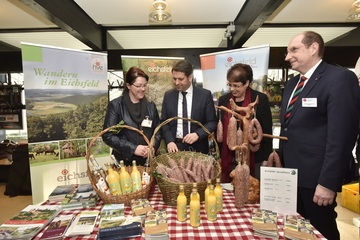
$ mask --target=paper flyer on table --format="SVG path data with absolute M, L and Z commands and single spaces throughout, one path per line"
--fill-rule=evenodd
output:
M 266 167 L 261 167 L 260 188 L 260 208 L 262 209 L 271 210 L 283 214 L 296 214 L 297 212 L 296 208 L 297 202 L 297 189 L 298 173 L 297 169 L 286 168 Z

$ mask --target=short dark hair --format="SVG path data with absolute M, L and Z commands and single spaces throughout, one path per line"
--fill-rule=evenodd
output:
M 250 65 L 241 63 L 236 63 L 238 64 L 235 64 L 228 69 L 227 74 L 227 79 L 228 81 L 239 82 L 246 84 L 246 82 L 248 79 L 250 84 L 253 80 L 253 73 L 252 69 Z
M 324 41 L 321 35 L 315 32 L 311 31 L 305 31 L 303 34 L 304 38 L 303 36 L 302 43 L 306 46 L 304 47 L 308 48 L 315 42 L 319 44 L 319 50 L 318 55 L 321 59 L 324 55 L 324 50 L 325 46 L 324 45 Z
M 176 62 L 172 68 L 172 72 L 174 71 L 179 72 L 183 72 L 188 78 L 192 73 L 193 75 L 193 66 L 186 60 L 181 60 L 177 62 Z
M 149 80 L 149 76 L 141 69 L 134 66 L 128 70 L 126 74 L 126 78 L 125 81 L 130 85 L 131 85 L 135 82 L 136 78 L 140 77 L 144 77 L 146 80 L 147 81 Z

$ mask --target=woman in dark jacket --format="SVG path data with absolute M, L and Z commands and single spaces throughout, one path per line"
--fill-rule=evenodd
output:
M 119 97 L 109 102 L 103 128 L 105 129 L 118 124 L 123 121 L 124 124 L 141 130 L 150 141 L 155 129 L 159 125 L 160 121 L 158 112 L 155 103 L 151 102 L 146 99 L 145 94 L 149 78 L 147 74 L 137 67 L 131 67 L 126 74 L 126 83 L 122 96 Z M 120 132 L 116 133 L 108 132 L 102 135 L 104 142 L 113 149 L 112 153 L 115 157 L 117 161 L 124 160 L 125 165 L 131 165 L 132 160 L 136 160 L 137 165 L 144 165 L 148 156 L 149 148 L 143 137 L 138 132 L 123 127 Z M 158 148 L 160 141 L 160 132 L 156 138 L 153 151 Z
M 251 67 L 246 64 L 239 63 L 234 65 L 228 70 L 227 75 L 228 85 L 230 92 L 220 97 L 218 105 L 227 107 L 227 108 L 231 109 L 229 102 L 230 98 L 239 106 L 246 107 L 250 103 L 255 101 L 257 96 L 259 97 L 259 102 L 255 107 L 255 113 L 256 117 L 259 121 L 263 131 L 263 133 L 272 134 L 272 118 L 269 101 L 266 95 L 250 88 L 250 84 L 253 80 L 253 72 Z M 236 167 L 237 163 L 234 158 L 234 152 L 229 149 L 226 142 L 227 127 L 231 114 L 223 112 L 219 112 L 218 117 L 220 116 L 224 127 L 223 142 L 220 147 L 221 152 L 222 182 L 229 182 L 232 180 L 229 176 L 230 172 Z M 259 150 L 254 153 L 250 152 L 250 172 L 252 176 L 259 179 L 260 175 L 260 166 L 263 161 L 267 159 L 273 148 L 272 139 L 268 138 L 263 138 Z

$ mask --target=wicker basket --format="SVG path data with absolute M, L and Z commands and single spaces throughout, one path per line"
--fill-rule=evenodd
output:
M 139 130 L 133 127 L 126 125 L 116 125 L 103 130 L 97 134 L 92 140 L 89 145 L 86 156 L 87 166 L 87 173 L 91 183 L 94 189 L 97 193 L 101 200 L 105 203 L 123 203 L 129 207 L 132 199 L 147 198 L 148 199 L 151 188 L 154 182 L 154 178 L 152 176 L 149 183 L 146 187 L 134 192 L 127 194 L 117 195 L 107 194 L 98 189 L 96 185 L 95 180 L 92 176 L 91 171 L 89 164 L 89 160 L 91 153 L 91 149 L 94 142 L 105 133 L 109 131 L 119 131 L 123 128 L 129 129 L 138 132 L 145 140 L 149 146 L 149 141 L 145 135 Z M 141 175 L 144 170 L 144 166 L 137 166 L 137 167 Z M 127 165 L 126 169 L 131 175 L 132 167 Z M 149 167 L 152 169 L 152 166 Z
M 215 184 L 216 178 L 220 177 L 221 171 L 219 160 L 219 149 L 217 143 L 214 138 L 212 134 L 200 123 L 194 120 L 186 118 L 174 117 L 175 118 L 170 118 L 161 123 L 155 130 L 153 135 L 150 141 L 150 146 L 153 146 L 154 141 L 154 137 L 157 131 L 163 126 L 173 120 L 181 119 L 196 123 L 201 126 L 204 130 L 214 142 L 216 151 L 216 157 L 197 152 L 186 151 L 182 151 L 171 153 L 162 154 L 152 158 L 151 157 L 153 169 L 156 169 L 157 164 L 160 163 L 164 164 L 165 166 L 169 166 L 168 161 L 169 157 L 173 159 L 178 163 L 179 158 L 184 158 L 186 165 L 190 157 L 203 161 L 207 161 L 211 164 L 214 164 L 215 170 L 215 176 L 212 180 L 212 183 Z M 172 206 L 176 206 L 177 202 L 177 197 L 179 193 L 179 189 L 180 183 L 176 183 L 165 178 L 163 178 L 161 174 L 156 173 L 152 175 L 155 177 L 160 190 L 162 193 L 164 202 L 168 205 Z M 205 200 L 204 193 L 207 186 L 207 181 L 197 182 L 197 189 L 200 196 L 200 202 Z M 189 205 L 190 200 L 190 196 L 193 187 L 193 183 L 181 183 L 181 185 L 184 185 L 184 191 L 187 199 Z

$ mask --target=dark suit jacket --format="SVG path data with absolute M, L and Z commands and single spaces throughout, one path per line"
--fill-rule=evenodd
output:
M 209 90 L 193 86 L 193 94 L 191 115 L 191 119 L 200 122 L 210 132 L 214 132 L 217 126 L 215 109 L 212 95 Z M 175 89 L 171 89 L 165 93 L 162 105 L 162 112 L 161 121 L 177 116 L 178 116 L 178 100 L 179 92 Z M 199 151 L 206 154 L 209 152 L 208 135 L 199 125 L 199 124 L 191 122 L 190 127 L 190 133 L 194 132 L 198 134 L 199 140 L 191 146 L 195 149 L 193 150 Z M 172 121 L 162 127 L 163 129 L 162 133 L 166 144 L 170 142 L 175 142 L 176 136 L 177 121 Z
M 322 61 L 305 85 L 296 102 L 289 120 L 287 124 L 284 123 L 284 117 L 287 105 L 292 92 L 298 82 L 299 76 L 290 79 L 284 91 L 280 117 L 281 125 L 281 135 L 287 137 L 289 141 L 280 141 L 280 151 L 282 160 L 285 167 L 298 169 L 298 186 L 301 187 L 314 189 L 319 184 L 336 192 L 341 191 L 342 183 L 347 170 L 348 170 L 349 162 L 356 139 L 359 121 L 360 97 L 360 91 L 356 75 L 352 72 L 344 68 L 330 65 Z M 302 100 L 307 100 L 311 98 L 317 99 L 317 107 L 302 107 Z
M 251 89 L 251 102 L 254 102 L 257 96 L 259 96 L 259 102 L 255 108 L 256 113 L 256 117 L 259 121 L 261 126 L 264 133 L 272 135 L 272 117 L 270 109 L 270 105 L 267 96 L 263 93 Z M 255 162 L 258 163 L 268 159 L 268 155 L 269 156 L 273 149 L 272 138 L 263 138 L 258 151 L 254 153 Z M 219 98 L 219 102 L 218 105 L 227 107 L 231 94 L 227 93 Z M 225 120 L 224 119 L 224 112 L 217 115 L 221 117 L 221 121 Z M 220 147 L 221 150 L 221 144 Z

